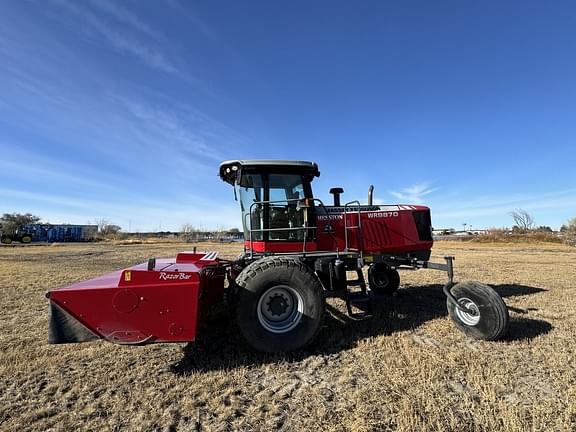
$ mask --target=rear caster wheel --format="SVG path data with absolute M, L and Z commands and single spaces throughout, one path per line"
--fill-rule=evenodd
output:
M 455 305 L 451 299 L 447 299 L 448 312 L 455 325 L 467 335 L 476 339 L 489 340 L 496 340 L 501 338 L 506 332 L 509 322 L 509 317 L 508 310 L 504 302 L 500 296 L 493 288 L 475 281 L 457 283 L 451 290 L 452 295 L 457 299 L 458 303 L 469 310 L 467 313 L 461 310 Z
M 370 265 L 368 272 L 368 277 L 370 290 L 379 295 L 391 295 L 399 288 L 400 282 L 400 277 L 398 271 L 389 267 L 381 263 Z

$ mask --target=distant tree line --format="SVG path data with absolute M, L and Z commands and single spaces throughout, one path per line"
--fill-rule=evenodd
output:
M 566 237 L 567 242 L 568 242 L 573 245 L 576 245 L 576 217 L 572 217 L 574 218 L 569 219 L 567 223 L 563 225 L 560 229 L 560 232 L 563 233 Z
M 525 241 L 566 243 L 567 244 L 576 246 L 576 216 L 570 219 L 557 231 L 546 225 L 537 225 L 533 216 L 528 211 L 518 208 L 509 213 L 514 223 L 511 228 L 505 227 L 500 228 L 494 227 L 481 230 L 472 230 L 458 231 L 453 228 L 449 228 L 435 231 L 434 235 L 445 238 L 464 240 L 472 240 L 484 242 L 497 241 Z M 462 224 L 466 227 L 467 224 Z
M 218 241 L 229 240 L 234 240 L 240 238 L 242 234 L 238 228 L 225 229 L 224 227 L 220 227 L 215 230 L 208 231 L 196 228 L 196 227 L 189 223 L 184 223 L 181 227 L 179 235 L 180 239 L 187 242 L 207 240 L 214 240 Z
M 37 223 L 41 220 L 40 217 L 33 215 L 29 213 L 24 214 L 16 213 L 4 213 L 0 219 L 0 229 L 4 235 L 16 235 L 18 231 L 22 229 L 22 227 L 29 224 L 33 224 Z
M 512 234 L 537 234 L 554 236 L 554 230 L 549 226 L 536 226 L 533 216 L 525 210 L 518 208 L 511 212 L 510 215 L 513 219 L 515 223 L 512 229 Z M 576 242 L 576 217 L 568 219 L 567 223 L 562 225 L 559 232 L 566 243 L 574 245 Z
M 98 237 L 103 239 L 107 239 L 117 237 L 120 233 L 122 229 L 119 225 L 114 224 L 104 218 L 95 219 L 95 223 L 98 227 Z
M 28 213 L 4 213 L 0 218 L 0 235 L 4 240 L 11 239 L 27 243 L 34 240 L 34 235 L 29 229 L 30 226 L 39 224 L 45 227 L 54 227 L 55 225 L 43 223 L 41 217 Z M 97 219 L 94 223 L 97 227 L 97 231 L 94 237 L 89 239 L 98 240 L 115 238 L 121 233 L 121 227 L 103 218 Z M 69 224 L 58 224 L 55 226 L 64 225 Z

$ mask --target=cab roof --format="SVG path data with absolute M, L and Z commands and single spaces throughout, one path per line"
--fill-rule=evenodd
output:
M 219 175 L 222 180 L 232 185 L 235 183 L 238 171 L 288 173 L 293 173 L 318 177 L 320 174 L 316 162 L 304 161 L 280 160 L 231 160 L 222 162 L 219 169 Z

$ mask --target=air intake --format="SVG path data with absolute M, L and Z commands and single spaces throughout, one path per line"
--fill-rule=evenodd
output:
M 416 211 L 413 211 L 412 214 L 416 227 L 420 241 L 432 241 L 431 219 L 429 210 L 420 210 Z

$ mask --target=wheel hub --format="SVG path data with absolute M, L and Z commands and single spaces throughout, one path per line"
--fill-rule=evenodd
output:
M 458 308 L 455 308 L 455 312 L 457 316 L 464 324 L 469 326 L 473 326 L 477 325 L 480 321 L 480 312 L 478 306 L 471 300 L 467 298 L 458 298 L 458 303 L 470 311 L 470 313 L 462 311 Z
M 301 320 L 303 313 L 303 300 L 300 294 L 292 287 L 285 285 L 279 285 L 271 288 L 264 292 L 260 298 L 257 307 L 257 316 L 260 324 L 267 330 L 274 333 L 284 333 L 289 331 L 296 327 Z
M 389 283 L 389 279 L 387 275 L 383 272 L 377 272 L 374 276 L 374 282 L 375 280 L 377 286 L 381 288 L 385 288 Z
M 286 314 L 289 307 L 289 299 L 282 294 L 278 293 L 273 295 L 267 303 L 268 308 L 268 312 L 270 312 L 271 316 L 276 316 L 280 317 Z

